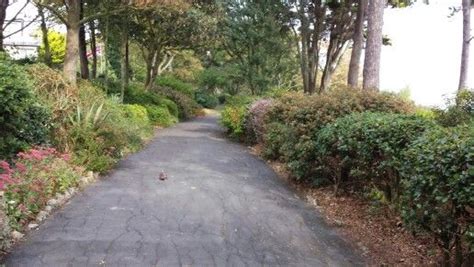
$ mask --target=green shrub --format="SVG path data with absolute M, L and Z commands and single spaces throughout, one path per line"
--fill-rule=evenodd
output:
M 179 116 L 179 109 L 177 104 L 171 100 L 163 97 L 161 106 L 165 106 L 168 110 L 171 115 L 176 118 L 180 117 Z
M 263 148 L 263 156 L 269 159 L 278 160 L 280 155 L 288 154 L 286 151 L 293 148 L 287 146 L 297 141 L 292 140 L 295 136 L 290 127 L 281 123 L 277 122 L 265 124 L 266 131 L 263 135 L 263 142 L 262 140 Z
M 50 111 L 45 107 L 39 104 L 32 91 L 32 85 L 28 76 L 24 68 L 17 65 L 8 60 L 0 59 L 0 154 L 0 158 L 5 158 L 13 156 L 17 152 L 31 145 L 41 144 L 47 141 L 50 125 Z
M 426 131 L 435 126 L 432 121 L 413 115 L 364 112 L 366 113 L 354 113 L 335 120 L 320 130 L 312 140 L 315 148 L 314 163 L 304 166 L 299 166 L 304 172 L 317 179 L 321 177 L 328 178 L 333 182 L 336 191 L 341 184 L 349 183 L 353 185 L 358 181 L 361 186 L 374 186 L 377 190 L 385 193 L 385 200 L 394 201 L 400 196 L 400 176 L 398 171 L 404 163 L 404 157 L 402 153 L 412 142 Z
M 152 129 L 146 108 L 139 105 L 123 105 L 113 101 L 108 100 L 103 103 L 94 105 L 90 108 L 80 112 L 76 116 L 71 118 L 71 125 L 68 129 L 68 146 L 74 153 L 74 160 L 76 164 L 84 166 L 91 171 L 104 172 L 110 169 L 117 160 L 123 157 L 127 153 L 136 151 L 142 147 L 144 140 L 151 136 Z M 79 106 L 77 110 L 82 110 Z
M 435 111 L 436 120 L 442 125 L 447 127 L 451 127 L 464 124 L 465 125 L 471 123 L 474 119 L 474 92 L 467 90 L 463 90 L 458 92 L 455 98 L 447 101 L 447 108 L 444 110 L 440 109 L 436 109 Z
M 225 104 L 227 99 L 231 97 L 229 94 L 227 94 L 223 93 L 223 94 L 218 95 L 218 98 L 219 104 Z
M 303 178 L 311 173 L 305 173 L 304 168 L 312 164 L 315 151 L 315 147 L 313 144 L 315 135 L 321 128 L 337 119 L 353 112 L 362 112 L 366 111 L 400 113 L 410 113 L 414 111 L 413 104 L 405 101 L 393 94 L 372 92 L 347 89 L 338 89 L 319 95 L 313 95 L 309 96 L 301 93 L 289 93 L 279 98 L 272 109 L 268 112 L 267 122 L 278 122 L 291 128 L 294 138 L 287 139 L 289 143 L 283 146 L 293 149 L 279 149 L 285 154 L 272 155 L 272 158 L 279 158 L 288 163 L 289 169 L 299 177 Z
M 189 119 L 194 117 L 198 114 L 201 109 L 200 105 L 194 101 L 194 99 L 183 93 L 164 87 L 155 87 L 154 92 L 161 94 L 172 100 L 173 102 L 177 104 L 179 112 L 179 118 L 184 120 Z
M 178 117 L 179 115 L 179 110 L 177 104 L 164 96 L 154 92 L 145 91 L 142 85 L 134 83 L 127 90 L 124 97 L 124 102 L 131 104 L 137 104 L 147 106 L 162 106 L 166 107 L 173 116 Z
M 257 99 L 254 97 L 246 95 L 233 95 L 235 96 L 230 96 L 226 98 L 226 105 L 235 106 L 247 106 L 254 102 Z
M 156 83 L 158 85 L 161 87 L 167 87 L 173 90 L 177 91 L 186 95 L 189 97 L 194 97 L 194 90 L 193 85 L 187 83 L 180 80 L 179 79 L 169 75 L 164 75 L 157 78 Z
M 219 103 L 219 101 L 217 97 L 215 95 L 200 91 L 197 91 L 195 94 L 195 99 L 197 103 L 206 108 L 210 108 L 212 109 L 216 107 Z
M 132 121 L 145 127 L 149 124 L 149 115 L 146 108 L 143 106 L 136 104 L 127 104 L 123 105 L 124 112 L 125 117 L 130 119 Z
M 166 127 L 170 126 L 176 123 L 177 122 L 177 118 L 170 114 L 170 113 L 166 107 L 156 106 L 153 105 L 149 105 L 145 107 L 148 112 L 148 115 L 153 125 L 156 125 Z
M 464 248 L 472 252 L 474 245 L 472 237 L 474 228 L 472 209 L 474 205 L 474 125 L 452 128 L 436 128 L 430 131 L 413 143 L 404 154 L 404 163 L 401 168 L 404 179 L 403 218 L 412 229 L 430 232 L 442 246 L 445 257 L 445 263 L 449 261 L 450 252 L 453 247 L 457 250 L 454 254 L 461 257 L 457 257 L 455 265 L 461 266 L 462 250 Z M 468 243 L 464 247 L 462 243 Z
M 231 137 L 239 139 L 243 137 L 245 128 L 245 119 L 247 111 L 247 107 L 243 105 L 227 105 L 221 113 L 221 117 L 220 121 L 223 126 L 227 128 L 227 130 Z

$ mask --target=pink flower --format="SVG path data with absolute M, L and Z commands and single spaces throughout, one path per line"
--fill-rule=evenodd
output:
M 66 153 L 65 153 L 61 155 L 61 158 L 65 161 L 69 161 L 71 158 L 70 154 Z
M 0 178 L 1 188 L 3 189 L 4 186 L 8 184 L 11 184 L 15 182 L 12 178 L 10 174 L 0 174 Z
M 5 161 L 0 161 L 0 167 L 3 171 L 3 172 L 7 174 L 11 174 L 13 171 L 10 167 L 9 163 Z
M 26 172 L 27 168 L 26 170 L 26 166 L 22 163 L 21 162 L 17 162 L 16 164 L 16 168 L 21 172 L 19 173 L 22 173 Z
M 22 159 L 29 160 L 33 159 L 32 158 L 29 154 L 22 152 L 21 152 L 17 154 L 18 157 Z

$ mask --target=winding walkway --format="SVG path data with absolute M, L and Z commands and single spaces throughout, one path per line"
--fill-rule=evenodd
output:
M 6 266 L 345 266 L 364 265 L 356 252 L 337 235 L 335 231 L 326 225 L 320 215 L 296 196 L 275 174 L 264 162 L 248 153 L 245 147 L 226 140 L 214 117 L 208 116 L 160 131 L 156 138 L 142 151 L 123 160 L 113 172 L 74 197 L 62 210 L 53 215 L 35 231 L 29 234 L 26 241 L 18 245 L 5 260 Z M 168 174 L 168 180 L 162 182 L 157 178 L 162 169 Z

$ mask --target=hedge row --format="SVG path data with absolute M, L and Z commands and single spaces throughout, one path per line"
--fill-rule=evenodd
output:
M 232 136 L 249 143 L 261 143 L 264 157 L 285 162 L 293 177 L 310 185 L 332 185 L 336 193 L 344 189 L 348 192 L 376 193 L 380 202 L 389 204 L 399 209 L 408 227 L 416 231 L 430 232 L 442 246 L 443 251 L 454 252 L 457 264 L 462 260 L 459 255 L 467 255 L 473 251 L 474 241 L 474 152 L 473 93 L 461 93 L 456 106 L 451 106 L 445 111 L 418 111 L 414 105 L 392 94 L 346 90 L 336 90 L 320 95 L 310 96 L 298 93 L 291 93 L 272 99 L 261 99 L 252 103 L 240 102 L 227 105 L 222 114 L 222 124 L 226 126 Z M 447 128 L 446 118 L 452 117 L 454 113 L 458 119 L 453 127 Z M 445 262 L 449 261 L 450 253 L 445 253 Z

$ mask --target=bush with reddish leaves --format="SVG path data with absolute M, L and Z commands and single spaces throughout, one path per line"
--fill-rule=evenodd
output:
M 271 99 L 261 99 L 256 101 L 249 107 L 245 120 L 245 129 L 246 133 L 245 134 L 246 138 L 249 143 L 261 143 L 263 140 L 263 136 L 265 133 L 265 120 L 267 113 L 271 110 L 274 101 Z
M 82 171 L 78 169 L 69 163 L 70 155 L 59 153 L 53 148 L 45 148 L 37 147 L 24 152 L 18 153 L 17 159 L 10 163 L 4 161 L 0 161 L 0 190 L 4 192 L 4 196 L 6 204 L 6 213 L 9 219 L 10 225 L 13 229 L 19 229 L 26 223 L 35 218 L 36 214 L 47 204 L 47 201 L 58 193 L 63 193 L 69 188 L 77 186 Z

